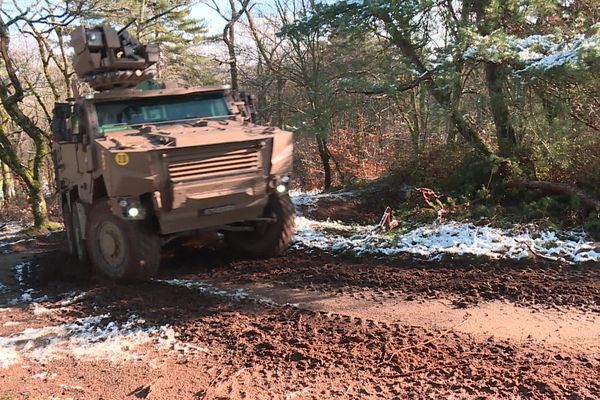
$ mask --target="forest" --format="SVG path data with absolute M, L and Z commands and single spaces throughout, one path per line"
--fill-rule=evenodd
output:
M 73 97 L 79 84 L 71 66 L 70 32 L 79 24 L 90 26 L 104 22 L 120 27 L 129 24 L 129 30 L 143 42 L 159 43 L 162 57 L 156 67 L 155 79 L 191 85 L 229 84 L 233 93 L 243 90 L 256 94 L 258 121 L 295 132 L 294 187 L 303 190 L 331 190 L 344 187 L 360 187 L 375 181 L 395 191 L 407 186 L 428 188 L 437 195 L 439 207 L 453 219 L 470 218 L 491 221 L 537 222 L 572 227 L 583 227 L 592 235 L 600 236 L 600 94 L 600 10 L 597 0 L 415 0 L 401 1 L 367 0 L 320 2 L 310 0 L 148 1 L 69 0 L 5 1 L 0 2 L 0 153 L 2 214 L 26 216 L 37 230 L 52 229 L 58 218 L 50 126 L 53 104 Z M 440 213 L 393 204 L 399 217 L 433 218 Z M 220 21 L 212 26 L 201 16 L 208 12 Z

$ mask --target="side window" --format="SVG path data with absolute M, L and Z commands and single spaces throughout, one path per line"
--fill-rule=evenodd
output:
M 71 141 L 71 137 L 72 131 L 71 126 L 71 118 L 74 113 L 72 111 L 72 105 L 67 103 L 56 103 L 55 107 L 53 111 L 53 116 L 51 124 L 51 130 L 54 136 L 54 140 L 58 142 L 62 142 Z

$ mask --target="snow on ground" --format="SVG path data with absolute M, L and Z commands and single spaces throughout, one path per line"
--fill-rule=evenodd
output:
M 0 229 L 0 242 L 3 242 L 9 239 L 13 238 L 18 235 L 18 233 L 24 230 L 25 228 L 21 225 L 13 223 L 9 223 L 4 225 L 0 224 L 1 228 Z
M 11 252 L 11 250 L 4 250 L 4 248 L 12 246 L 20 243 L 29 242 L 35 240 L 34 238 L 23 238 L 14 240 L 25 228 L 19 224 L 15 224 L 11 223 L 4 225 L 0 222 L 0 253 L 5 252 Z
M 0 252 L 2 252 L 2 248 L 11 246 L 22 243 L 26 242 L 30 242 L 36 240 L 33 238 L 28 238 L 24 239 L 20 239 L 15 241 L 5 242 L 0 242 Z M 3 251 L 6 252 L 13 252 L 10 250 L 6 250 L 8 251 Z
M 298 207 L 302 206 L 310 208 L 315 207 L 317 202 L 321 199 L 334 199 L 345 200 L 359 196 L 361 192 L 359 191 L 354 191 L 331 193 L 321 193 L 317 191 L 302 192 L 295 190 L 290 191 L 290 196 L 296 206 L 298 212 L 299 212 Z
M 317 221 L 311 220 L 302 216 L 296 217 L 296 230 L 292 247 L 296 249 L 304 249 L 308 250 L 312 249 L 329 250 L 335 241 L 341 238 L 356 234 L 365 234 L 374 228 L 357 225 L 347 225 L 337 221 Z
M 181 279 L 171 279 L 169 280 L 156 280 L 154 281 L 176 286 L 185 287 L 197 291 L 201 293 L 237 301 L 242 301 L 251 300 L 266 305 L 273 306 L 278 305 L 298 307 L 298 304 L 293 304 L 289 303 L 281 304 L 272 299 L 254 294 L 251 293 L 242 288 L 219 288 L 207 282 Z
M 368 255 L 390 256 L 404 253 L 408 253 L 430 260 L 438 260 L 444 255 L 462 255 L 483 256 L 495 259 L 521 259 L 534 255 L 562 262 L 573 263 L 600 261 L 600 243 L 593 242 L 583 232 L 569 231 L 561 232 L 540 230 L 533 225 L 523 226 L 515 226 L 511 230 L 451 221 L 424 225 L 405 233 L 394 231 L 386 234 L 374 232 L 374 226 L 346 225 L 340 222 L 324 221 L 314 221 L 299 215 L 296 220 L 296 231 L 293 248 L 307 250 L 316 249 L 359 256 Z M 294 203 L 299 196 L 303 205 L 310 204 L 316 208 L 319 194 L 313 202 L 310 195 L 293 196 Z
M 32 266 L 30 261 L 25 261 L 17 264 L 12 268 L 14 272 L 14 276 L 17 283 L 21 292 L 20 296 L 9 301 L 8 304 L 13 305 L 24 303 L 38 302 L 43 302 L 49 300 L 49 297 L 45 295 L 40 297 L 34 297 L 36 293 L 34 289 L 26 287 L 26 276 L 29 272 Z
M 31 265 L 30 261 L 26 261 L 21 263 L 16 264 L 13 268 L 15 279 L 19 285 L 19 286 L 23 286 L 25 284 L 24 277 L 24 276 L 27 270 L 28 271 L 31 266 Z
M 186 353 L 207 350 L 186 344 L 178 340 L 178 334 L 168 325 L 157 326 L 148 324 L 141 318 L 133 314 L 124 322 L 111 321 L 110 314 L 104 314 L 80 318 L 70 322 L 57 325 L 38 328 L 27 328 L 16 334 L 9 336 L 0 336 L 0 369 L 29 360 L 45 363 L 57 358 L 69 357 L 81 360 L 94 360 L 103 359 L 113 362 L 140 359 L 146 354 L 147 348 L 141 349 L 142 345 L 151 344 L 159 350 L 174 350 Z M 22 295 L 10 301 L 8 305 L 26 304 L 33 315 L 37 316 L 51 313 L 59 315 L 65 312 L 74 304 L 89 295 L 85 292 L 71 292 L 60 295 L 51 300 L 48 296 L 35 297 L 36 291 L 27 287 L 26 276 L 31 267 L 31 262 L 22 262 L 13 267 L 15 279 Z
M 156 326 L 150 325 L 143 319 L 134 314 L 130 315 L 127 321 L 121 323 L 112 321 L 109 313 L 77 319 L 71 322 L 53 326 L 37 328 L 28 328 L 16 334 L 6 337 L 0 337 L 0 368 L 5 368 L 26 360 L 32 360 L 42 363 L 46 363 L 54 359 L 68 357 L 78 360 L 108 360 L 112 362 L 141 359 L 146 353 L 140 346 L 151 343 L 160 350 L 180 350 L 184 352 L 205 351 L 207 350 L 182 344 L 178 339 L 178 334 L 168 325 Z

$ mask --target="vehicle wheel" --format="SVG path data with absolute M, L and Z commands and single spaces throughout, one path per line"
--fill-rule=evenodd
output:
M 70 209 L 67 202 L 64 198 L 61 203 L 62 203 L 62 213 L 63 219 L 64 229 L 66 236 L 67 248 L 69 255 L 75 255 L 75 246 L 73 236 L 73 232 L 72 217 Z
M 72 239 L 71 239 L 73 250 L 72 254 L 76 257 L 79 262 L 84 263 L 89 262 L 88 254 L 84 238 L 82 233 L 79 214 L 77 210 L 77 203 L 72 203 L 70 209 L 71 221 L 70 221 L 72 228 Z
M 124 281 L 141 281 L 149 279 L 156 275 L 160 264 L 160 237 L 142 221 L 126 221 L 112 214 L 108 203 L 106 199 L 98 201 L 93 205 L 89 217 L 87 243 L 90 256 L 95 267 L 104 275 L 113 280 Z
M 294 233 L 295 223 L 295 208 L 291 200 L 288 195 L 281 196 L 272 196 L 262 217 L 273 218 L 273 221 L 260 221 L 253 223 L 251 231 L 235 232 L 229 232 L 225 234 L 225 239 L 229 247 L 234 251 L 242 256 L 256 258 L 264 258 L 279 255 L 287 249 Z

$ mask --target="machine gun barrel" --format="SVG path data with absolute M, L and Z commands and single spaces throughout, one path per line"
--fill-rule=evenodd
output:
M 120 34 L 128 29 L 136 20 L 136 18 L 134 18 L 130 21 L 118 31 L 118 34 Z

